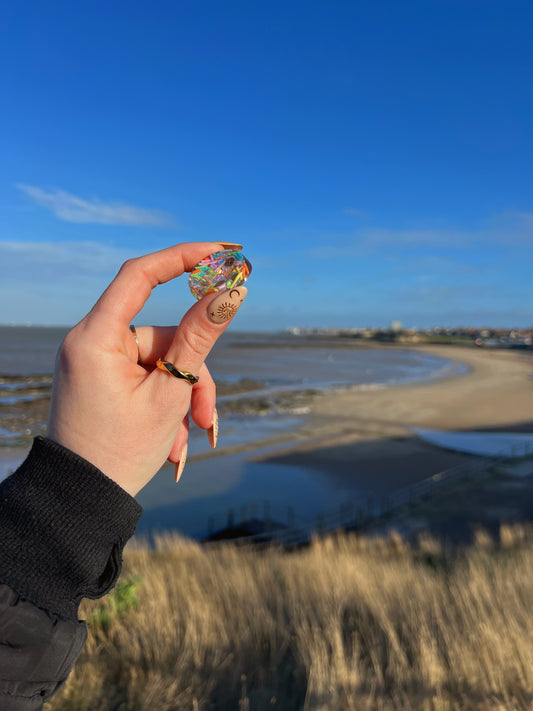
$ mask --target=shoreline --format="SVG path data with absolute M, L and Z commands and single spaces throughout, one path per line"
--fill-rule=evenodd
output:
M 472 460 L 472 456 L 442 449 L 421 440 L 413 431 L 414 427 L 452 431 L 533 432 L 533 356 L 504 351 L 485 351 L 446 346 L 430 346 L 419 349 L 469 365 L 468 373 L 433 381 L 394 386 L 370 392 L 362 392 L 355 389 L 317 396 L 313 401 L 307 423 L 301 428 L 303 436 L 291 446 L 254 460 L 274 465 L 292 466 L 310 470 L 342 487 L 355 480 L 367 491 L 399 488 L 410 485 L 449 468 Z
M 304 412 L 296 412 L 303 420 L 296 430 L 255 443 L 224 447 L 222 422 L 218 450 L 192 454 L 192 462 L 254 449 L 263 446 L 275 447 L 278 443 L 287 449 L 287 442 L 294 441 L 295 449 L 312 449 L 327 440 L 342 443 L 363 437 L 412 437 L 412 427 L 423 427 L 428 429 L 533 432 L 533 378 L 533 355 L 510 351 L 492 351 L 450 346 L 414 346 L 410 349 L 451 360 L 455 365 L 468 367 L 466 372 L 407 383 L 385 385 L 359 384 L 320 391 L 307 390 Z M 388 350 L 397 347 L 383 346 Z
M 194 462 L 247 452 L 251 461 L 262 461 L 270 463 L 289 463 L 301 467 L 316 469 L 327 475 L 329 469 L 339 467 L 333 452 L 336 447 L 355 447 L 364 441 L 377 447 L 375 467 L 380 460 L 390 460 L 389 452 L 396 448 L 389 442 L 399 438 L 420 443 L 409 428 L 416 426 L 443 430 L 533 431 L 533 354 L 513 351 L 475 349 L 458 346 L 387 346 L 379 348 L 411 350 L 448 359 L 456 366 L 467 365 L 468 372 L 414 382 L 380 386 L 357 385 L 320 391 L 306 390 L 305 398 L 292 413 L 290 409 L 280 416 L 298 417 L 300 422 L 293 430 L 246 443 L 224 446 L 223 418 L 221 422 L 221 435 L 217 449 L 190 454 L 190 461 Z M 21 461 L 29 450 L 29 446 L 0 448 L 0 479 L 8 462 Z M 267 447 L 270 454 L 255 458 L 253 451 Z M 439 454 L 443 451 L 426 444 L 423 449 L 430 448 Z M 319 449 L 323 455 L 317 458 L 310 453 Z M 361 454 L 353 451 L 352 465 Z M 350 460 L 350 454 L 346 449 L 346 459 Z
M 247 521 L 264 501 L 273 519 L 283 522 L 285 513 L 289 507 L 298 519 L 312 526 L 321 516 L 329 517 L 346 505 L 365 507 L 371 500 L 377 505 L 400 489 L 408 489 L 433 476 L 448 470 L 490 461 L 470 454 L 442 449 L 422 440 L 411 428 L 419 425 L 428 429 L 514 431 L 533 431 L 533 358 L 513 353 L 498 353 L 466 349 L 431 347 L 431 353 L 469 365 L 468 373 L 451 377 L 362 391 L 358 386 L 316 394 L 310 397 L 307 413 L 289 427 L 268 438 L 224 447 L 224 425 L 222 420 L 218 450 L 191 451 L 179 489 L 174 487 L 171 469 L 156 477 L 140 495 L 146 513 L 141 520 L 141 535 L 154 531 L 176 530 L 187 536 L 203 539 L 211 531 L 221 531 L 235 521 Z M 482 495 L 490 502 L 491 516 L 501 517 L 524 509 L 509 503 L 511 495 L 525 502 L 529 499 L 529 480 L 525 478 L 518 483 L 512 480 L 511 491 L 500 490 Z M 443 525 L 455 530 L 467 530 L 474 521 L 484 521 L 489 512 L 473 506 L 480 493 L 476 488 L 476 494 L 461 503 L 462 527 L 457 525 L 453 496 Z M 429 521 L 421 514 L 415 525 L 426 528 Z

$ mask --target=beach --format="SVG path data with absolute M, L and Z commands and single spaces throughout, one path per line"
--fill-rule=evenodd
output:
M 337 448 L 375 442 L 381 457 L 387 457 L 386 446 L 400 439 L 413 438 L 413 427 L 449 430 L 509 432 L 533 432 L 533 352 L 494 350 L 449 346 L 420 346 L 409 349 L 454 361 L 469 366 L 464 374 L 428 381 L 384 387 L 347 387 L 307 394 L 304 406 L 305 416 L 297 428 L 267 438 L 260 444 L 272 446 L 283 445 L 283 454 L 267 456 L 270 461 L 289 461 L 317 467 L 316 450 L 331 450 L 329 456 L 332 464 L 340 460 Z M 213 452 L 207 451 L 195 456 L 195 461 L 256 448 L 259 442 L 225 447 L 222 421 L 219 447 Z
M 317 516 L 327 516 L 347 503 L 356 505 L 371 496 L 378 500 L 403 488 L 412 486 L 434 475 L 472 461 L 472 455 L 442 449 L 421 440 L 412 429 L 416 426 L 454 431 L 533 432 L 533 358 L 529 353 L 440 346 L 418 348 L 420 352 L 459 362 L 468 366 L 460 376 L 386 387 L 345 387 L 308 395 L 303 413 L 289 425 L 259 439 L 237 444 L 225 441 L 223 419 L 220 425 L 219 445 L 215 451 L 206 449 L 190 455 L 178 494 L 172 483 L 170 470 L 150 483 L 139 498 L 146 511 L 140 526 L 142 531 L 175 526 L 196 537 L 205 535 L 207 518 L 215 529 L 221 528 L 231 519 L 252 517 L 266 504 L 271 518 L 283 521 L 287 507 L 293 508 L 302 525 L 312 525 Z
M 390 424 L 418 425 L 438 429 L 502 429 L 528 427 L 531 432 L 533 421 L 533 382 L 530 377 L 533 373 L 533 353 L 523 351 L 494 350 L 445 346 L 433 347 L 420 347 L 415 350 L 466 363 L 470 369 L 467 375 L 443 380 L 437 382 L 416 384 L 373 392 L 340 393 L 334 402 L 325 397 L 316 402 L 316 413 L 320 418 L 336 417 L 340 411 L 351 419 L 368 420 Z
M 473 459 L 470 455 L 442 449 L 423 441 L 412 429 L 416 427 L 456 431 L 533 432 L 533 353 L 452 346 L 372 346 L 373 359 L 397 363 L 408 357 L 414 364 L 431 362 L 434 369 L 417 382 L 412 377 L 373 383 L 371 373 L 351 386 L 344 381 L 317 388 L 312 378 L 303 383 L 291 383 L 277 391 L 274 378 L 259 385 L 253 380 L 234 382 L 230 380 L 219 390 L 220 437 L 216 451 L 209 448 L 204 432 L 192 428 L 188 462 L 179 486 L 174 486 L 172 467 L 165 467 L 138 496 L 145 511 L 138 528 L 140 532 L 173 528 L 193 537 L 203 537 L 209 528 L 223 528 L 231 512 L 244 518 L 267 506 L 272 518 L 286 518 L 288 508 L 304 523 L 350 502 L 359 501 L 370 495 L 380 498 Z M 241 360 L 250 362 L 250 352 L 262 357 L 307 358 L 315 373 L 320 370 L 321 359 L 328 352 L 327 368 L 351 354 L 362 359 L 369 350 L 344 342 L 288 347 L 285 356 L 262 342 L 254 349 L 242 348 Z M 0 464 L 10 469 L 24 457 L 27 447 L 0 447 Z M 261 367 L 251 365 L 246 378 L 261 374 Z M 228 364 L 241 351 L 228 349 Z
M 430 452 L 440 461 L 446 460 L 446 453 L 421 442 L 413 434 L 413 426 L 442 430 L 513 432 L 533 432 L 533 354 L 519 351 L 487 350 L 446 346 L 420 347 L 415 350 L 465 363 L 469 369 L 466 374 L 434 381 L 369 390 L 355 388 L 320 394 L 312 398 L 308 420 L 295 437 L 305 440 L 294 445 L 294 450 L 269 460 L 316 468 L 336 470 L 337 475 L 345 467 L 347 477 L 362 451 L 366 461 L 375 460 L 375 468 L 382 472 L 386 460 L 387 467 L 400 473 L 406 467 L 405 456 L 412 451 L 421 451 L 428 464 L 428 476 L 431 472 Z
M 319 476 L 333 478 L 339 487 L 355 477 L 360 487 L 369 492 L 391 492 L 416 484 L 422 480 L 472 460 L 469 455 L 441 449 L 423 441 L 413 433 L 413 427 L 460 431 L 533 432 L 533 358 L 531 354 L 452 347 L 423 348 L 436 355 L 459 360 L 469 366 L 469 372 L 465 375 L 432 382 L 393 387 L 371 392 L 349 391 L 335 393 L 334 398 L 323 394 L 314 400 L 310 420 L 305 432 L 309 439 L 294 446 L 293 451 L 271 456 L 268 462 L 316 470 Z M 485 520 L 485 512 L 475 512 L 476 520 Z M 508 513 L 502 510 L 502 519 Z

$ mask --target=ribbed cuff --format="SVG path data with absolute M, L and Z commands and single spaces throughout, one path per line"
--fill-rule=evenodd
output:
M 31 451 L 19 469 L 0 484 L 0 581 L 12 587 L 20 596 L 49 611 L 76 620 L 78 607 L 82 597 L 97 598 L 107 593 L 114 585 L 120 573 L 123 547 L 134 531 L 142 512 L 140 505 L 125 491 L 86 460 L 51 440 L 36 437 Z

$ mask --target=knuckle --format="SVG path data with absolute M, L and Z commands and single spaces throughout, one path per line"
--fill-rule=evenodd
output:
M 63 340 L 60 346 L 57 354 L 58 360 L 61 364 L 65 365 L 72 360 L 74 356 L 75 346 L 75 341 L 71 334 L 73 334 L 71 330 Z
M 119 273 L 128 273 L 136 269 L 136 266 L 138 262 L 138 258 L 130 258 L 124 262 L 120 268 Z
M 140 283 L 145 282 L 152 288 L 159 283 L 156 276 L 153 275 L 147 264 L 145 259 L 142 257 L 135 257 L 125 261 L 120 268 L 119 273 L 120 276 L 125 277 L 129 280 L 135 280 Z
M 188 328 L 182 334 L 182 340 L 184 347 L 188 349 L 193 356 L 197 356 L 203 359 L 206 356 L 212 346 L 211 339 L 208 335 L 200 330 Z
M 57 356 L 57 361 L 61 368 L 65 370 L 69 370 L 79 361 L 80 351 L 80 338 L 76 327 L 69 332 L 65 337 L 59 349 Z
M 91 343 L 90 328 L 86 322 L 82 321 L 67 333 L 60 346 L 56 358 L 56 363 L 64 372 L 77 372 L 86 368 L 88 364 L 92 363 L 96 357 L 96 351 Z

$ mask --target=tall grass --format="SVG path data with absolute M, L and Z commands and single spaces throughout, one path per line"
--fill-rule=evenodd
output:
M 316 541 L 308 548 L 287 554 L 278 550 L 254 551 L 225 544 L 211 549 L 174 537 L 159 538 L 155 551 L 138 545 L 126 551 L 123 578 L 126 582 L 115 598 L 83 604 L 82 617 L 92 620 L 89 642 L 67 684 L 47 707 L 47 711 L 259 711 L 270 709 L 317 711 L 361 711 L 533 709 L 533 536 L 523 529 L 504 529 L 498 545 L 482 534 L 474 547 L 458 555 L 447 555 L 429 538 L 413 549 L 398 538 L 371 540 L 348 535 Z

